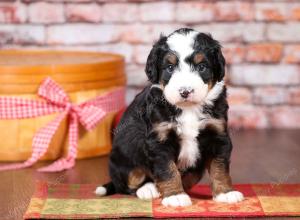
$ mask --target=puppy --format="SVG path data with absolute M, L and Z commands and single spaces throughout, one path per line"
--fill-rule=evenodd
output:
M 139 94 L 135 98 L 124 114 L 115 132 L 112 151 L 110 156 L 109 167 L 111 182 L 96 188 L 96 194 L 103 196 L 118 193 L 137 195 L 140 199 L 149 199 L 162 197 L 162 204 L 166 206 L 187 206 L 192 204 L 191 198 L 184 192 L 198 182 L 206 168 L 210 176 L 213 199 L 218 202 L 234 203 L 243 200 L 243 194 L 233 190 L 229 170 L 230 156 L 232 149 L 232 145 L 227 128 L 227 114 L 228 106 L 226 98 L 226 89 L 224 84 L 225 60 L 222 54 L 220 44 L 208 34 L 200 33 L 192 29 L 184 28 L 177 30 L 168 36 L 162 36 L 154 45 L 148 57 L 145 71 L 151 83 Z

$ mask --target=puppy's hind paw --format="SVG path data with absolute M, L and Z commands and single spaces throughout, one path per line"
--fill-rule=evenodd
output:
M 244 198 L 243 194 L 241 192 L 237 191 L 229 191 L 231 192 L 223 193 L 222 193 L 214 197 L 213 200 L 217 202 L 230 203 L 236 203 L 242 201 Z

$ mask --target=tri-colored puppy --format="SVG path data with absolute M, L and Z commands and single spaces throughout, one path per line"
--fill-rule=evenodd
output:
M 199 181 L 206 168 L 210 174 L 212 192 L 214 201 L 232 203 L 243 200 L 243 194 L 233 190 L 229 171 L 229 167 L 232 145 L 227 128 L 227 114 L 228 106 L 226 98 L 226 89 L 223 80 L 224 76 L 225 60 L 222 54 L 220 44 L 209 35 L 185 28 L 177 30 L 168 36 L 162 36 L 154 45 L 148 57 L 145 71 L 151 84 L 138 94 L 123 116 L 118 127 L 116 128 L 112 151 L 110 156 L 109 169 L 112 182 L 96 188 L 96 194 L 103 196 L 116 193 L 135 194 L 141 199 L 148 199 L 162 197 L 162 204 L 166 206 L 186 206 L 191 205 L 191 198 L 184 192 Z

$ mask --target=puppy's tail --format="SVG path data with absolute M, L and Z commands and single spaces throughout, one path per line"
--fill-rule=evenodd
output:
M 102 186 L 97 187 L 95 191 L 95 194 L 101 196 L 106 196 L 111 195 L 116 193 L 115 187 L 113 183 L 112 182 L 108 182 L 110 183 L 107 183 Z

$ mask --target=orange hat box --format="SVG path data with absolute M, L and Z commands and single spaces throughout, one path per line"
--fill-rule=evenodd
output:
M 39 86 L 45 78 L 50 77 L 60 85 L 70 97 L 72 103 L 80 103 L 91 99 L 120 87 L 124 87 L 126 82 L 124 70 L 124 58 L 120 55 L 105 53 L 83 52 L 53 51 L 33 51 L 5 50 L 0 52 L 0 96 L 13 97 L 17 97 L 27 99 L 40 100 L 37 93 Z M 27 159 L 31 156 L 32 150 L 32 140 L 34 135 L 38 130 L 56 117 L 59 113 L 34 118 L 18 119 L 0 119 L 0 161 L 22 161 Z M 92 130 L 87 132 L 82 126 L 79 126 L 79 132 L 78 151 L 77 158 L 85 158 L 107 154 L 111 148 L 111 130 L 114 118 L 117 112 L 111 112 Z M 64 119 L 55 134 L 51 142 L 47 152 L 42 158 L 42 160 L 52 160 L 60 157 L 66 155 L 68 144 L 68 120 Z

